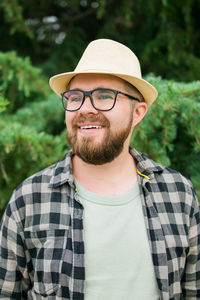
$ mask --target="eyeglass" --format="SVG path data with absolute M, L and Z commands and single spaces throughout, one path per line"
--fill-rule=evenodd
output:
M 114 106 L 116 102 L 117 97 L 118 93 L 128 97 L 133 100 L 140 102 L 140 100 L 139 99 L 135 97 L 117 90 L 111 89 L 102 88 L 98 88 L 93 90 L 87 91 L 85 91 L 77 89 L 72 89 L 61 93 L 63 106 L 65 110 L 70 111 L 76 111 L 80 109 L 84 102 L 87 95 L 89 97 L 92 105 L 96 110 L 103 111 L 107 111 L 111 110 Z

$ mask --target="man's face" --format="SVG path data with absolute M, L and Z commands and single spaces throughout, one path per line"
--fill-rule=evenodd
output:
M 79 111 L 72 112 L 66 112 L 67 138 L 72 148 L 74 153 L 87 163 L 98 165 L 110 162 L 118 156 L 122 151 L 125 143 L 129 143 L 133 126 L 133 107 L 128 97 L 118 94 L 116 104 L 112 110 L 105 112 L 96 110 L 92 105 L 88 96 Z M 92 90 L 96 88 L 109 88 L 118 90 L 126 93 L 124 81 L 113 76 L 105 75 L 97 75 L 85 74 L 83 75 L 77 75 L 71 82 L 70 89 L 73 89 L 77 88 L 85 91 Z

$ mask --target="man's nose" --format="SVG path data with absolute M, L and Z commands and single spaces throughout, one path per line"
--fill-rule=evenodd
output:
M 94 113 L 98 113 L 98 112 L 94 107 L 92 104 L 91 98 L 89 96 L 85 96 L 84 102 L 81 107 L 80 110 L 81 112 L 85 112 L 90 113 L 88 112 Z

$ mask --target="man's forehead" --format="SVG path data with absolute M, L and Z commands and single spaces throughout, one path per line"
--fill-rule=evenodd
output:
M 69 84 L 69 89 L 77 88 L 84 89 L 88 89 L 88 90 L 96 88 L 102 88 L 102 87 L 106 88 L 110 88 L 118 90 L 124 90 L 134 96 L 139 96 L 141 101 L 145 101 L 144 100 L 142 96 L 136 88 L 126 81 L 116 76 L 107 74 L 94 74 L 89 73 L 85 74 L 78 74 L 74 76 L 71 80 Z
M 111 83 L 111 84 L 115 83 L 120 85 L 124 85 L 125 81 L 122 79 L 118 77 L 113 75 L 103 74 L 94 74 L 91 73 L 87 74 L 79 74 L 74 76 L 71 80 L 69 84 L 70 88 L 72 85 L 91 82 L 94 83 Z

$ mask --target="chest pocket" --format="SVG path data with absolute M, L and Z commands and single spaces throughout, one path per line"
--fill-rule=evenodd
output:
M 35 293 L 45 297 L 46 296 L 55 295 L 60 285 L 63 260 L 67 251 L 69 240 L 69 231 L 65 229 L 54 230 L 33 232 L 29 233 L 29 238 L 27 243 L 32 261 L 33 267 L 33 289 Z

